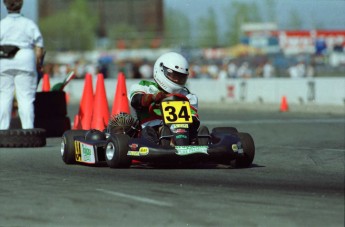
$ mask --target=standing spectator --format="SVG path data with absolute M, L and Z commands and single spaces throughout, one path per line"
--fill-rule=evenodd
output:
M 85 69 L 86 73 L 90 73 L 93 77 L 97 77 L 97 67 L 95 63 L 94 65 L 94 63 L 90 61 L 86 64 Z
M 11 118 L 11 114 L 14 95 L 14 89 L 16 89 L 16 94 L 18 105 L 18 109 L 23 129 L 27 129 L 34 128 L 34 103 L 37 86 L 37 70 L 42 70 L 43 43 L 43 39 L 40 31 L 37 25 L 31 20 L 21 15 L 20 12 L 23 4 L 23 0 L 3 0 L 9 14 L 0 21 L 0 45 L 2 49 L 9 45 L 14 46 L 20 49 L 12 56 L 1 56 L 0 61 L 0 129 L 5 130 L 9 129 Z
M 296 65 L 299 76 L 300 78 L 301 76 L 301 78 L 306 76 L 306 67 L 304 63 L 304 62 L 301 61 Z
M 315 77 L 315 68 L 313 63 L 310 63 L 306 68 L 306 76 L 307 78 L 311 78 Z
M 216 79 L 218 76 L 219 70 L 218 66 L 214 63 L 212 63 L 207 66 L 207 70 L 212 79 Z
M 237 66 L 235 62 L 231 61 L 229 65 L 228 66 L 228 73 L 230 78 L 236 78 L 237 76 Z
M 288 69 L 288 73 L 291 78 L 299 78 L 300 76 L 297 66 L 298 65 L 291 65 Z
M 228 68 L 226 64 L 223 64 L 219 73 L 218 78 L 218 79 L 223 80 L 225 80 L 229 78 L 228 72 L 227 69 Z
M 247 62 L 243 62 L 239 68 L 237 74 L 238 72 L 238 77 L 241 78 L 251 78 L 252 76 L 252 72 L 250 68 L 249 67 L 249 63 Z
M 263 69 L 263 77 L 266 78 L 270 78 L 274 76 L 275 69 L 274 68 L 270 61 L 268 61 L 264 64 Z
M 144 79 L 148 79 L 152 78 L 152 68 L 149 64 L 147 60 L 145 59 L 143 63 L 139 68 L 139 72 L 140 72 L 142 78 Z

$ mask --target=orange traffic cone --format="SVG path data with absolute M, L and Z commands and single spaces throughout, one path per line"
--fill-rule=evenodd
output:
M 286 96 L 283 96 L 281 102 L 280 108 L 280 112 L 287 112 L 288 110 L 288 105 L 287 101 Z
M 45 92 L 49 92 L 50 90 L 50 83 L 49 76 L 48 74 L 44 74 L 43 76 L 42 91 Z
M 93 129 L 97 129 L 101 131 L 108 125 L 109 117 L 109 109 L 106 94 L 104 82 L 104 78 L 103 74 L 99 73 L 97 77 L 97 81 L 95 94 L 94 101 L 93 114 L 92 118 L 91 127 Z
M 67 91 L 65 94 L 66 105 L 67 103 L 67 106 L 70 102 L 70 95 Z
M 83 92 L 81 100 L 78 114 L 79 116 L 79 124 L 81 125 L 81 129 L 87 130 L 91 128 L 91 124 L 93 109 L 93 94 L 92 77 L 89 73 L 85 75 L 85 80 Z
M 118 75 L 117 87 L 112 109 L 112 115 L 115 115 L 122 112 L 130 114 L 129 104 L 128 102 L 126 84 L 125 77 L 124 73 L 120 72 Z
M 76 129 L 80 129 L 83 127 L 81 127 L 79 114 L 78 114 L 76 115 L 75 115 L 73 124 L 73 128 L 71 129 L 78 130 Z

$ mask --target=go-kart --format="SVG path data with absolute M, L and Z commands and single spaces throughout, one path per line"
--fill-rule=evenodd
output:
M 208 162 L 230 165 L 237 168 L 244 168 L 248 167 L 252 164 L 255 153 L 255 149 L 254 142 L 250 134 L 246 133 L 240 132 L 234 127 L 217 127 L 212 129 L 211 134 L 206 126 L 200 126 L 197 133 L 197 140 L 192 140 L 189 135 L 190 126 L 193 120 L 191 112 L 191 108 L 187 98 L 175 94 L 169 96 L 158 103 L 153 103 L 150 107 L 150 112 L 161 117 L 163 124 L 155 133 L 157 133 L 157 139 L 152 139 L 145 136 L 138 120 L 128 114 L 121 113 L 112 117 L 106 129 L 102 132 L 98 130 L 70 130 L 65 132 L 62 137 L 61 148 L 61 153 L 63 161 L 67 164 L 83 163 L 96 165 L 101 163 L 105 163 L 111 168 L 129 168 L 134 160 L 144 163 L 163 164 L 195 163 Z

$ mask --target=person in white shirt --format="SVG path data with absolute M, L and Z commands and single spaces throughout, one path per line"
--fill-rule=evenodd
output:
M 275 69 L 274 68 L 272 64 L 268 61 L 268 63 L 267 61 L 263 67 L 263 77 L 266 78 L 270 78 L 274 76 Z
M 235 62 L 231 62 L 228 66 L 228 73 L 230 78 L 237 78 L 237 66 Z
M 23 0 L 3 0 L 9 14 L 0 21 L 0 45 L 1 49 L 0 58 L 0 130 L 7 130 L 10 126 L 12 108 L 14 96 L 14 89 L 16 92 L 16 96 L 18 104 L 18 110 L 23 129 L 29 129 L 34 128 L 34 103 L 37 86 L 37 70 L 42 70 L 41 60 L 44 52 L 43 45 L 43 38 L 37 25 L 31 20 L 21 15 L 20 12 L 23 4 Z M 19 49 L 14 55 L 6 55 L 6 47 L 18 47 Z
M 142 78 L 145 79 L 149 79 L 153 77 L 152 71 L 152 67 L 150 66 L 146 60 L 145 60 L 143 64 L 139 67 L 139 71 L 141 75 Z

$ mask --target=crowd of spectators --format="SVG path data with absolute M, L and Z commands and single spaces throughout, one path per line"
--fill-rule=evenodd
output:
M 310 56 L 301 58 L 300 56 L 290 58 L 289 60 L 284 60 L 285 64 L 279 64 L 277 58 L 266 56 L 249 57 L 230 59 L 214 59 L 210 60 L 202 59 L 190 59 L 190 77 L 198 79 L 234 79 L 241 78 L 245 79 L 250 78 L 262 78 L 285 77 L 298 78 L 311 77 L 315 77 L 318 69 L 312 57 Z M 103 74 L 105 78 L 115 78 L 120 71 L 124 72 L 127 78 L 142 79 L 148 79 L 153 77 L 153 61 L 146 59 L 137 59 L 131 60 L 113 61 L 105 63 L 100 62 L 94 63 L 82 60 L 76 61 L 70 64 L 45 63 L 44 71 L 52 77 L 64 77 L 69 71 L 74 70 L 76 74 L 76 78 L 82 79 L 87 72 L 95 76 L 99 73 Z

